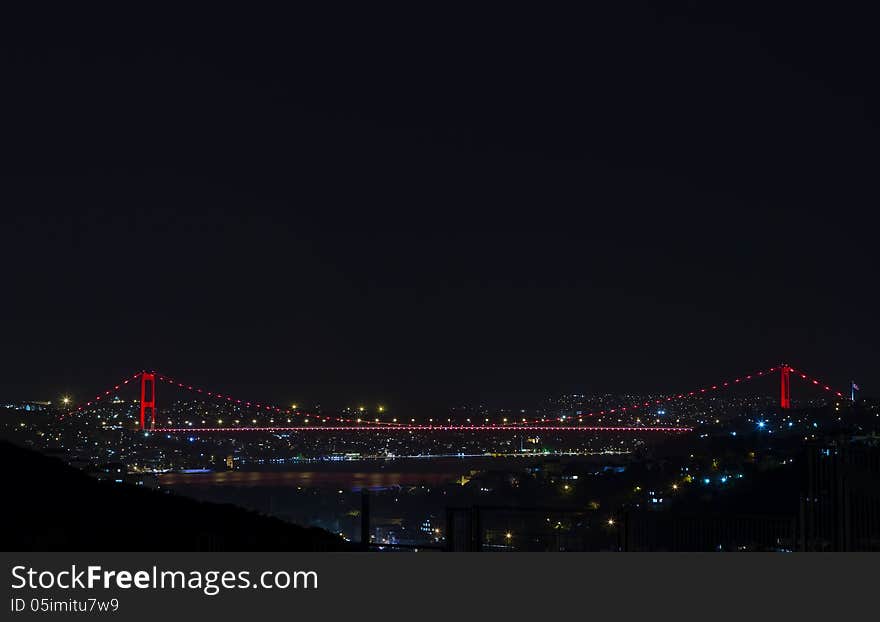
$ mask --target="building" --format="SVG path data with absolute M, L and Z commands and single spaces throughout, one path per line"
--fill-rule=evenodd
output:
M 869 438 L 861 442 L 843 439 L 831 446 L 814 446 L 807 449 L 805 488 L 801 497 L 800 520 L 802 526 L 800 548 L 806 551 L 880 551 L 880 448 Z

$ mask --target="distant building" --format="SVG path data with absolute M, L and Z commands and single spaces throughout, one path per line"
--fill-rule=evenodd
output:
M 801 521 L 802 527 L 800 549 L 808 551 L 880 551 L 880 449 L 872 443 L 841 442 L 832 447 L 809 447 L 806 458 L 806 489 L 801 498 Z
M 674 508 L 667 512 L 651 512 L 633 509 L 623 514 L 619 534 L 619 549 L 627 551 L 880 551 L 880 449 L 870 436 L 858 442 L 840 437 L 832 444 L 811 446 L 794 462 L 801 465 L 801 492 L 798 506 L 766 508 L 767 494 L 757 499 L 741 499 L 742 504 L 723 511 L 679 511 Z M 788 491 L 780 496 L 787 498 Z
M 648 551 L 668 551 L 672 552 L 695 551 L 703 552 L 714 551 L 794 551 L 797 544 L 797 521 L 795 517 L 739 514 L 681 514 L 673 512 L 667 513 L 628 512 L 624 515 L 620 528 L 620 549 L 627 552 Z

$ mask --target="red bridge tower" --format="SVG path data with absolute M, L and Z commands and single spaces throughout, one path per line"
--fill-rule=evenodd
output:
M 791 367 L 784 363 L 780 366 L 781 374 L 781 390 L 780 407 L 783 409 L 788 409 L 791 407 L 790 398 L 790 373 L 792 369 Z
M 140 414 L 140 425 L 142 430 L 146 428 L 147 411 L 149 413 L 150 424 L 149 424 L 150 429 L 154 429 L 156 424 L 155 379 L 155 373 L 142 372 L 141 376 L 141 391 Z

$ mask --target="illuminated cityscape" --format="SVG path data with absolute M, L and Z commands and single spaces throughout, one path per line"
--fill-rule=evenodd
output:
M 64 395 L 58 402 L 12 403 L 3 407 L 3 436 L 56 458 L 109 484 L 140 487 L 218 503 L 231 503 L 297 524 L 321 527 L 348 543 L 380 550 L 780 550 L 874 550 L 876 528 L 869 508 L 877 501 L 875 459 L 880 441 L 880 405 L 858 401 L 786 365 L 734 379 L 685 393 L 657 395 L 565 394 L 519 408 L 451 407 L 446 417 L 414 417 L 383 406 L 346 406 L 334 411 L 297 405 L 284 408 L 193 388 L 167 379 L 165 389 L 152 388 L 153 374 L 139 373 L 81 405 Z M 849 510 L 845 528 L 828 518 L 827 485 L 816 481 L 815 464 L 830 463 L 861 452 L 867 457 L 867 488 L 847 490 L 847 495 L 867 494 L 865 512 Z M 782 374 L 782 399 L 741 391 L 750 379 L 764 388 Z M 788 375 L 801 376 L 804 399 L 791 399 Z M 363 540 L 364 511 L 369 531 L 368 543 Z M 829 523 L 847 536 L 827 532 Z M 739 506 L 758 505 L 747 514 Z M 148 413 L 141 428 L 141 411 Z
M 8 551 L 349 552 L 386 563 L 408 553 L 493 552 L 880 551 L 880 290 L 877 286 L 879 112 L 874 21 L 798 5 L 592 3 L 546 17 L 511 6 L 456 15 L 449 6 L 386 12 L 376 5 L 332 9 L 326 20 L 290 9 L 246 24 L 242 6 L 226 16 L 219 5 L 152 21 L 152 8 L 128 19 L 71 5 L 69 15 L 46 10 L 28 27 L 15 17 L 3 42 L 4 130 L 0 144 L 0 327 L 0 467 L 11 526 L 0 534 Z

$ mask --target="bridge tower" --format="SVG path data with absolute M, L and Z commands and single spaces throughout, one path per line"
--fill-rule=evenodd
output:
M 141 377 L 140 425 L 142 430 L 147 429 L 146 424 L 147 412 L 149 416 L 150 421 L 149 425 L 150 429 L 155 428 L 156 420 L 155 374 L 153 373 L 142 372 Z
M 791 367 L 784 363 L 780 367 L 781 375 L 781 390 L 780 407 L 783 409 L 788 409 L 791 407 L 790 398 L 790 379 Z

